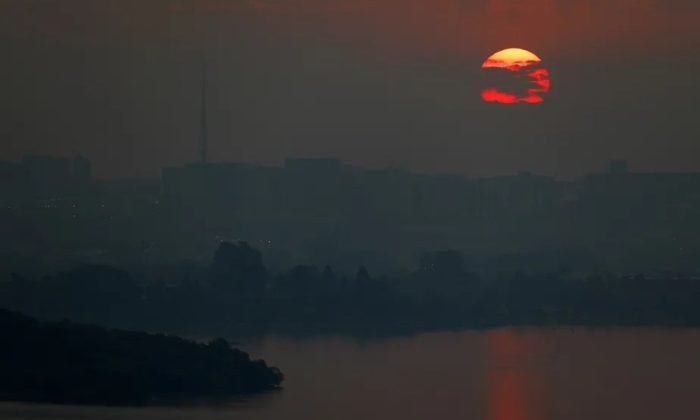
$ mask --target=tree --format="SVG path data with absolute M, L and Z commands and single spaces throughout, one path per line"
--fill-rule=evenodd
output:
M 257 300 L 261 299 L 264 294 L 267 282 L 267 271 L 263 263 L 261 253 L 246 242 L 235 244 L 227 242 L 222 242 L 217 250 L 210 268 L 210 284 L 219 292 L 236 295 L 240 298 Z

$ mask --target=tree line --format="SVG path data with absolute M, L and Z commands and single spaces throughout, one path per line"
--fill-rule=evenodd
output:
M 145 274 L 137 275 L 115 267 L 96 265 L 83 265 L 39 279 L 26 278 L 18 274 L 0 284 L 0 305 L 51 320 L 68 319 L 114 327 L 198 334 L 254 335 L 268 333 L 310 334 L 325 333 L 380 334 L 446 329 L 479 328 L 508 325 L 700 325 L 700 281 L 691 276 L 675 274 L 651 277 L 641 275 L 625 276 L 606 273 L 575 275 L 564 270 L 541 273 L 514 271 L 487 278 L 470 271 L 459 252 L 450 250 L 426 253 L 412 272 L 391 276 L 375 276 L 361 266 L 353 276 L 339 275 L 330 267 L 298 266 L 274 275 L 267 270 L 260 252 L 244 242 L 233 243 L 223 242 L 208 265 L 183 265 L 174 269 L 154 269 Z

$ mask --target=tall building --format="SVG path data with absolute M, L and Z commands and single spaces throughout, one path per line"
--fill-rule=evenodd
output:
M 629 172 L 629 166 L 628 161 L 624 160 L 612 160 L 609 164 L 609 173 L 612 174 L 625 174 Z

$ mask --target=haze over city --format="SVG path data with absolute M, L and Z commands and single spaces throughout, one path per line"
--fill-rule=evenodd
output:
M 37 152 L 64 154 L 79 152 L 94 160 L 98 177 L 155 176 L 163 166 L 191 162 L 197 155 L 202 59 L 208 63 L 212 159 L 280 164 L 286 157 L 338 157 L 358 165 L 477 175 L 505 174 L 525 170 L 549 175 L 572 176 L 603 168 L 609 159 L 625 158 L 641 171 L 699 170 L 695 158 L 699 129 L 693 112 L 700 85 L 696 77 L 700 50 L 696 20 L 698 5 L 688 0 L 595 2 L 587 0 L 563 1 L 354 1 L 262 1 L 141 1 L 70 2 L 4 1 L 1 5 L 3 109 L 0 126 L 4 137 L 0 152 L 9 158 Z M 551 71 L 554 88 L 543 106 L 502 110 L 481 102 L 481 64 L 493 51 L 512 46 L 528 48 L 541 56 Z

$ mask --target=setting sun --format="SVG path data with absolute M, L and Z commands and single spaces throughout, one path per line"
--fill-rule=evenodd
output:
M 508 48 L 495 53 L 486 59 L 482 65 L 486 76 L 485 87 L 482 91 L 482 99 L 486 102 L 505 104 L 515 104 L 519 103 L 538 104 L 544 101 L 543 95 L 548 93 L 551 86 L 550 73 L 542 64 L 541 58 L 535 54 L 527 50 L 519 48 Z
M 531 52 L 520 48 L 508 48 L 500 51 L 492 55 L 483 63 L 482 68 L 519 68 L 529 66 L 533 64 L 541 62 L 541 60 L 538 56 Z

